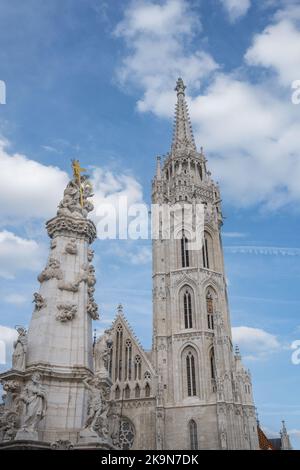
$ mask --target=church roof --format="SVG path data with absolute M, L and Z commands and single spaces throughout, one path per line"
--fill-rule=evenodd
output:
M 257 429 L 258 434 L 259 446 L 260 450 L 275 450 L 275 449 L 270 439 L 267 438 L 267 437 L 258 424 Z

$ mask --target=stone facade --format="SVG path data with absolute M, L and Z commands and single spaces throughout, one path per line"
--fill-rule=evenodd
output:
M 143 352 L 126 323 L 123 315 L 118 315 L 112 327 L 113 340 L 110 369 L 112 382 L 112 396 L 123 403 L 122 416 L 129 420 L 135 432 L 132 449 L 258 449 L 258 443 L 255 408 L 253 400 L 250 373 L 243 367 L 239 353 L 233 351 L 221 236 L 222 217 L 221 200 L 218 185 L 214 183 L 207 168 L 204 153 L 196 149 L 184 94 L 185 86 L 180 78 L 176 85 L 177 97 L 174 135 L 171 150 L 162 164 L 158 157 L 156 173 L 152 185 L 152 202 L 160 206 L 189 205 L 194 212 L 197 203 L 204 205 L 204 245 L 198 250 L 188 250 L 189 227 L 182 227 L 171 220 L 171 236 L 164 238 L 161 229 L 158 239 L 153 240 L 153 347 L 150 353 Z M 145 371 L 149 372 L 150 397 L 145 396 Z M 137 355 L 141 363 L 141 374 L 138 378 L 134 373 Z M 128 380 L 128 369 L 133 372 Z M 132 348 L 130 355 L 128 348 L 129 343 Z M 135 397 L 136 389 L 140 395 Z

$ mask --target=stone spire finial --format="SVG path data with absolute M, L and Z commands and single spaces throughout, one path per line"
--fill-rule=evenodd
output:
M 123 314 L 123 305 L 120 303 L 117 308 L 118 315 L 119 314 Z
M 239 357 L 240 357 L 240 350 L 238 345 L 236 345 L 235 348 L 235 355 Z
M 185 91 L 186 87 L 184 84 L 183 79 L 179 77 L 176 83 L 175 91 L 177 92 L 177 96 L 179 96 L 179 94 L 181 94 L 185 95 Z
M 185 98 L 185 86 L 182 78 L 178 78 L 175 89 L 177 93 L 177 101 L 175 113 L 175 121 L 173 138 L 172 147 L 172 153 L 182 152 L 191 150 L 196 151 L 192 128 L 187 105 Z
M 285 421 L 283 420 L 282 420 L 282 424 L 281 433 L 282 435 L 286 435 L 287 434 L 287 430 L 285 425 Z

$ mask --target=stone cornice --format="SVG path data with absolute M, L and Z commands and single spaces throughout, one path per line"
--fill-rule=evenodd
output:
M 96 237 L 96 226 L 91 220 L 82 218 L 78 218 L 62 215 L 53 218 L 49 220 L 46 224 L 46 228 L 48 232 L 49 237 L 53 238 L 59 235 L 71 236 L 77 238 L 85 238 L 90 244 L 94 241 Z

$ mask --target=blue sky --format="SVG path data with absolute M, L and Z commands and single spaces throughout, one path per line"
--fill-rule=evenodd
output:
M 0 0 L 0 79 L 6 82 L 6 105 L 0 105 L 0 335 L 10 345 L 13 338 L 12 328 L 17 324 L 28 325 L 32 309 L 32 293 L 38 289 L 36 277 L 46 261 L 48 242 L 43 226 L 46 220 L 54 215 L 70 170 L 70 158 L 78 158 L 89 170 L 94 182 L 96 202 L 115 201 L 119 194 L 128 196 L 130 202 L 150 202 L 150 184 L 156 156 L 165 154 L 170 148 L 175 98 L 174 87 L 177 76 L 182 76 L 187 85 L 188 101 L 197 145 L 203 145 L 213 177 L 220 182 L 225 219 L 223 239 L 234 337 L 252 374 L 256 402 L 261 422 L 270 433 L 279 431 L 281 419 L 285 419 L 295 447 L 300 447 L 299 366 L 291 364 L 291 343 L 300 338 L 299 299 L 300 251 L 299 235 L 300 167 L 300 107 L 291 103 L 291 83 L 300 78 L 300 9 L 298 1 L 262 0 L 220 0 L 198 1 L 176 0 L 149 1 L 53 0 L 44 3 L 37 0 L 17 1 Z M 124 305 L 125 314 L 146 348 L 151 348 L 151 245 L 149 241 L 97 241 L 95 263 L 98 281 L 96 295 L 103 319 L 94 326 L 100 331 L 112 320 L 119 302 Z

